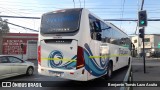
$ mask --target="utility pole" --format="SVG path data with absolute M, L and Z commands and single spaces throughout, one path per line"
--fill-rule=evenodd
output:
M 80 6 L 81 9 L 81 1 L 79 0 Z
M 74 6 L 75 9 L 75 1 L 73 0 Z

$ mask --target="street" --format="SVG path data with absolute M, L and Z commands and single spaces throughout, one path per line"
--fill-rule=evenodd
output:
M 35 66 L 34 74 L 31 76 L 22 75 L 18 76 L 5 79 L 3 80 L 16 81 L 68 81 L 68 82 L 71 80 L 68 80 L 60 78 L 47 76 L 39 75 L 37 69 L 38 71 L 38 64 L 36 60 L 32 61 L 30 62 L 32 62 L 36 65 Z M 128 68 L 127 67 L 123 67 L 125 68 L 122 68 L 114 72 L 113 73 L 113 77 L 110 79 L 108 80 L 111 81 L 123 81 L 123 80 Z M 106 80 L 106 79 L 102 77 L 102 78 L 95 79 L 99 81 L 100 80 Z
M 1 0 L 0 7 L 0 90 L 49 90 L 81 90 L 85 89 L 90 90 L 160 90 L 160 25 L 160 0 L 103 0 L 99 1 L 95 0 L 29 0 L 22 1 L 18 0 Z
M 160 66 L 160 58 L 146 58 L 146 66 Z M 133 58 L 132 66 L 133 64 L 133 66 L 136 65 L 143 65 L 143 58 Z
M 5 79 L 3 80 L 6 81 L 38 81 L 42 82 L 46 81 L 50 82 L 49 84 L 54 87 L 33 88 L 29 88 L 29 89 L 33 90 L 33 89 L 40 90 L 45 89 L 49 90 L 53 89 L 56 90 L 67 89 L 71 90 L 76 88 L 77 89 L 82 89 L 82 87 L 85 88 L 89 89 L 96 90 L 99 88 L 102 90 L 118 90 L 121 88 L 119 87 L 107 87 L 107 83 L 104 82 L 107 81 L 123 81 L 125 76 L 128 69 L 129 68 L 125 67 L 113 72 L 113 77 L 111 79 L 107 79 L 103 77 L 90 81 L 86 82 L 81 82 L 69 80 L 64 79 L 55 77 L 43 76 L 38 74 L 37 68 L 37 63 L 36 61 L 32 61 L 34 62 L 36 66 L 35 70 L 34 75 L 30 76 L 22 75 Z M 132 67 L 133 77 L 133 81 L 160 81 L 159 74 L 160 76 L 160 73 L 156 71 L 158 71 L 160 67 L 160 60 L 158 59 L 153 59 L 147 58 L 146 61 L 146 74 L 143 73 L 143 61 L 141 57 L 141 59 L 135 58 L 132 61 Z M 159 87 L 152 87 L 152 89 L 157 90 L 159 90 Z M 140 90 L 139 87 L 134 87 L 134 90 Z M 19 88 L 12 88 L 14 90 L 21 89 Z M 10 89 L 10 88 L 5 88 L 5 90 Z M 153 74 L 154 74 L 154 77 L 150 76 Z M 24 88 L 24 90 L 27 89 L 28 89 L 28 88 Z M 145 79 L 142 77 L 146 77 Z M 143 88 L 145 87 L 141 87 L 141 89 Z M 149 88 L 151 87 L 147 87 L 145 88 Z M 2 89 L 4 89 L 3 87 Z M 65 88 L 66 87 L 68 88 Z
M 143 58 L 134 58 L 132 64 L 133 80 L 134 81 L 144 81 L 144 83 L 148 82 L 149 81 L 156 81 L 154 82 L 158 81 L 159 82 L 160 80 L 160 76 L 159 78 L 160 72 L 159 73 L 160 67 L 160 59 L 158 58 L 153 59 L 155 58 L 146 58 L 146 73 L 144 73 Z M 134 87 L 133 90 L 160 90 L 160 87 Z
M 107 87 L 107 83 L 103 83 L 106 81 L 123 81 L 123 80 L 128 69 L 129 68 L 125 67 L 114 72 L 113 73 L 113 77 L 111 79 L 107 79 L 103 77 L 101 78 L 96 79 L 88 82 L 81 82 L 68 80 L 60 78 L 55 77 L 43 76 L 38 74 L 37 67 L 37 63 L 35 60 L 34 62 L 36 65 L 36 66 L 35 70 L 34 75 L 30 76 L 22 75 L 18 76 L 5 79 L 3 80 L 6 81 L 53 81 L 51 82 L 53 87 L 52 88 L 56 89 L 54 90 L 64 89 L 62 88 L 67 87 L 67 89 L 69 88 L 71 90 L 77 88 L 84 87 L 84 88 L 88 87 L 86 88 L 94 90 L 98 89 L 95 87 L 101 88 L 101 90 L 105 90 L 107 88 L 108 90 L 112 90 L 114 88 L 114 90 L 119 90 L 120 88 L 121 87 Z M 33 90 L 37 89 L 38 90 L 43 88 L 29 88 L 31 89 L 35 89 Z M 14 90 L 20 89 L 18 88 L 11 88 Z M 49 89 L 51 88 L 44 88 L 48 90 Z M 6 88 L 4 89 L 6 90 Z M 24 89 L 26 89 L 25 87 Z

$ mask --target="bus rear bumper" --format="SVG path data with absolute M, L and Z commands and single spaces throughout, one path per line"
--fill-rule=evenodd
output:
M 62 78 L 71 80 L 80 81 L 87 81 L 88 79 L 87 78 L 87 74 L 88 72 L 83 68 L 76 70 L 69 70 L 55 69 L 43 67 L 42 68 L 39 64 L 38 67 L 38 73 L 41 75 L 50 76 Z

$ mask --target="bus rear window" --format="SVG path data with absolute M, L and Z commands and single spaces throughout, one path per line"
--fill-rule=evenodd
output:
M 73 32 L 77 31 L 79 28 L 79 24 L 80 20 L 81 12 L 82 9 L 69 9 L 67 10 L 61 10 L 48 13 L 47 13 L 42 16 L 41 25 L 41 33 L 44 34 L 53 34 L 60 33 Z

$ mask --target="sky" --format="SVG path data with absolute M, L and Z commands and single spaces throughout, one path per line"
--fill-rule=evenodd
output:
M 142 0 L 0 0 L 0 15 L 18 16 L 35 17 L 41 17 L 42 14 L 47 12 L 61 9 L 72 8 L 86 8 L 90 10 L 93 13 L 102 19 L 137 19 L 138 15 L 138 11 L 140 10 Z M 144 0 L 144 5 L 143 9 L 146 10 L 147 10 L 147 14 L 148 18 L 153 19 L 159 19 L 160 17 L 160 0 Z M 40 19 L 34 19 L 6 18 L 2 18 L 4 21 L 4 19 L 8 19 L 8 23 L 9 22 L 39 31 L 40 23 Z M 137 22 L 133 21 L 108 21 L 114 24 L 128 34 L 134 34 L 136 30 L 137 26 Z M 145 29 L 145 33 L 148 34 L 160 34 L 160 21 L 150 21 L 149 20 L 148 25 Z M 21 28 L 11 25 L 9 25 L 10 29 L 10 32 L 19 33 L 35 33 L 35 32 L 25 29 Z M 138 34 L 138 29 L 137 32 Z

